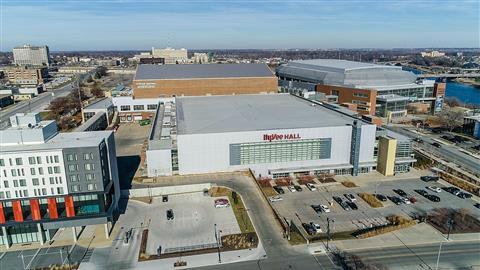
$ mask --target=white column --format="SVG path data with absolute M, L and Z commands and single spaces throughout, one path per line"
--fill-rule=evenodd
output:
M 77 238 L 76 227 L 72 227 L 73 238 L 74 242 L 77 242 L 78 239 Z
M 104 224 L 105 231 L 105 235 L 106 239 L 109 239 L 109 233 L 108 222 Z
M 3 237 L 6 249 L 9 249 L 11 244 L 10 241 L 9 237 L 7 233 L 6 227 L 2 227 L 2 229 Z
M 44 233 L 42 227 L 40 223 L 37 223 L 38 233 L 40 241 L 40 244 L 43 245 L 44 245 L 45 241 Z

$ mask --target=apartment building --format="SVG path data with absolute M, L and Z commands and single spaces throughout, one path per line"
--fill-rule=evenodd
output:
M 52 239 L 58 229 L 67 227 L 72 229 L 75 242 L 76 240 L 76 228 L 89 225 L 103 224 L 108 238 L 108 223 L 111 222 L 116 211 L 120 194 L 115 145 L 113 132 L 107 131 L 58 133 L 55 121 L 41 121 L 38 112 L 28 114 L 18 114 L 10 118 L 11 127 L 0 131 L 0 243 L 9 248 L 11 244 L 37 242 L 44 243 Z
M 25 45 L 19 46 L 14 48 L 13 50 L 14 64 L 20 66 L 50 66 L 50 59 L 49 50 L 48 46 L 38 46 Z
M 36 86 L 44 83 L 48 75 L 48 68 L 39 68 L 24 66 L 17 66 L 19 67 L 14 67 L 6 69 L 6 76 L 8 80 L 11 84 Z

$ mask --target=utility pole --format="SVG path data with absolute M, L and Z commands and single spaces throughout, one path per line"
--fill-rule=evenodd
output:
M 331 250 L 329 248 L 329 243 L 331 235 L 330 234 L 330 222 L 332 222 L 333 224 L 334 220 L 329 218 L 328 216 L 327 218 L 327 245 L 326 243 L 327 250 Z
M 219 238 L 219 231 L 217 235 L 217 225 L 215 222 L 214 227 L 215 235 L 218 251 L 218 262 L 221 263 L 221 254 Z
M 452 218 L 449 218 L 447 221 L 448 230 L 447 233 L 447 240 L 449 240 L 450 233 L 453 226 L 453 222 L 454 223 Z

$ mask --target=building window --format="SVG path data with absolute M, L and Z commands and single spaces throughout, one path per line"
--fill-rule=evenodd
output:
M 14 186 L 14 187 L 18 187 L 18 180 L 13 180 Z
M 39 179 L 37 178 L 32 178 L 32 183 L 34 186 L 38 186 L 39 184 Z
M 120 111 L 130 111 L 130 107 L 131 109 L 130 105 L 121 105 L 120 107 Z
M 157 104 L 148 104 L 147 106 L 147 110 L 156 110 L 157 108 Z
M 94 170 L 94 164 L 92 164 L 86 163 L 88 164 L 84 164 L 84 169 L 88 171 Z
M 4 186 L 5 188 L 9 188 L 9 182 L 5 180 L 4 182 Z
M 50 184 L 55 184 L 54 177 L 49 177 L 49 180 Z
M 96 185 L 94 184 L 88 184 L 87 186 L 87 190 L 91 191 L 96 189 Z
M 44 174 L 43 168 L 41 166 L 39 169 L 38 167 L 39 174 L 42 175 Z
M 78 170 L 78 164 L 70 164 L 69 166 L 68 164 L 68 168 L 69 172 L 74 172 Z
M 54 161 L 55 163 L 59 163 L 59 158 L 56 154 L 54 157 Z
M 134 105 L 133 107 L 135 111 L 143 111 L 144 109 L 144 105 Z
M 36 172 L 35 168 L 30 168 L 30 171 L 31 175 L 36 175 Z
M 24 187 L 25 185 L 26 187 L 26 179 L 20 179 L 19 182 L 20 186 Z
M 13 177 L 17 176 L 17 171 L 15 169 L 11 169 L 11 174 Z
M 4 159 L 0 159 L 0 166 L 3 166 L 1 167 L 5 166 Z
M 46 188 L 42 188 L 41 191 L 42 189 L 42 195 L 47 195 L 47 191 Z
M 63 194 L 64 192 L 63 191 L 63 187 L 57 187 L 57 193 L 59 194 Z
M 267 142 L 232 144 L 230 146 L 230 165 L 260 164 L 265 163 L 271 163 L 297 161 L 308 160 L 317 160 L 330 158 L 331 154 L 331 138 L 325 138 L 321 139 L 314 139 L 290 141 Z
M 29 157 L 28 160 L 29 160 L 29 164 L 32 165 L 36 164 L 36 160 L 35 157 Z
M 49 174 L 53 174 L 53 170 L 52 167 L 48 167 L 47 169 Z
M 53 169 L 54 169 L 54 173 L 60 173 L 60 167 L 58 166 L 54 166 Z
M 354 91 L 353 96 L 355 97 L 368 98 L 368 94 L 362 93 L 355 93 Z
M 331 90 L 331 95 L 339 96 L 339 91 L 337 90 Z
M 36 157 L 37 164 L 42 164 L 42 162 L 41 157 Z
M 84 153 L 84 160 L 88 160 L 93 159 L 93 153 Z
M 91 181 L 95 179 L 95 175 L 90 173 L 89 173 L 85 174 L 85 176 L 87 181 Z
M 69 177 L 71 182 L 75 182 L 79 181 L 78 176 L 79 175 L 70 175 Z
M 79 190 L 79 185 L 72 185 L 72 187 L 71 187 L 73 192 L 78 192 Z
M 77 160 L 77 158 L 76 154 L 67 154 L 67 161 L 73 161 Z
M 23 162 L 22 158 L 15 158 L 16 165 L 23 165 Z

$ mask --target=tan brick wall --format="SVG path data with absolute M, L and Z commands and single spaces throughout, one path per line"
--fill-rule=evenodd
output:
M 267 78 L 238 78 L 216 79 L 199 79 L 177 80 L 134 80 L 133 82 L 134 98 L 145 98 L 168 97 L 173 95 L 180 96 L 200 96 L 209 94 L 212 95 L 250 94 L 254 94 L 266 92 L 278 92 L 278 83 L 276 77 L 269 77 Z M 151 88 L 142 88 L 142 84 L 147 86 Z
M 351 101 L 356 100 L 365 102 L 370 103 L 369 107 L 370 111 L 366 111 L 358 109 L 359 106 L 364 106 L 357 104 L 357 112 L 362 115 L 375 115 L 375 111 L 377 91 L 375 90 L 362 89 L 343 87 L 339 86 L 325 85 L 320 84 L 316 86 L 316 92 L 321 92 L 327 95 L 332 95 L 332 90 L 338 91 L 338 104 L 349 103 L 354 103 Z M 354 96 L 354 93 L 366 94 L 368 97 L 360 97 Z

